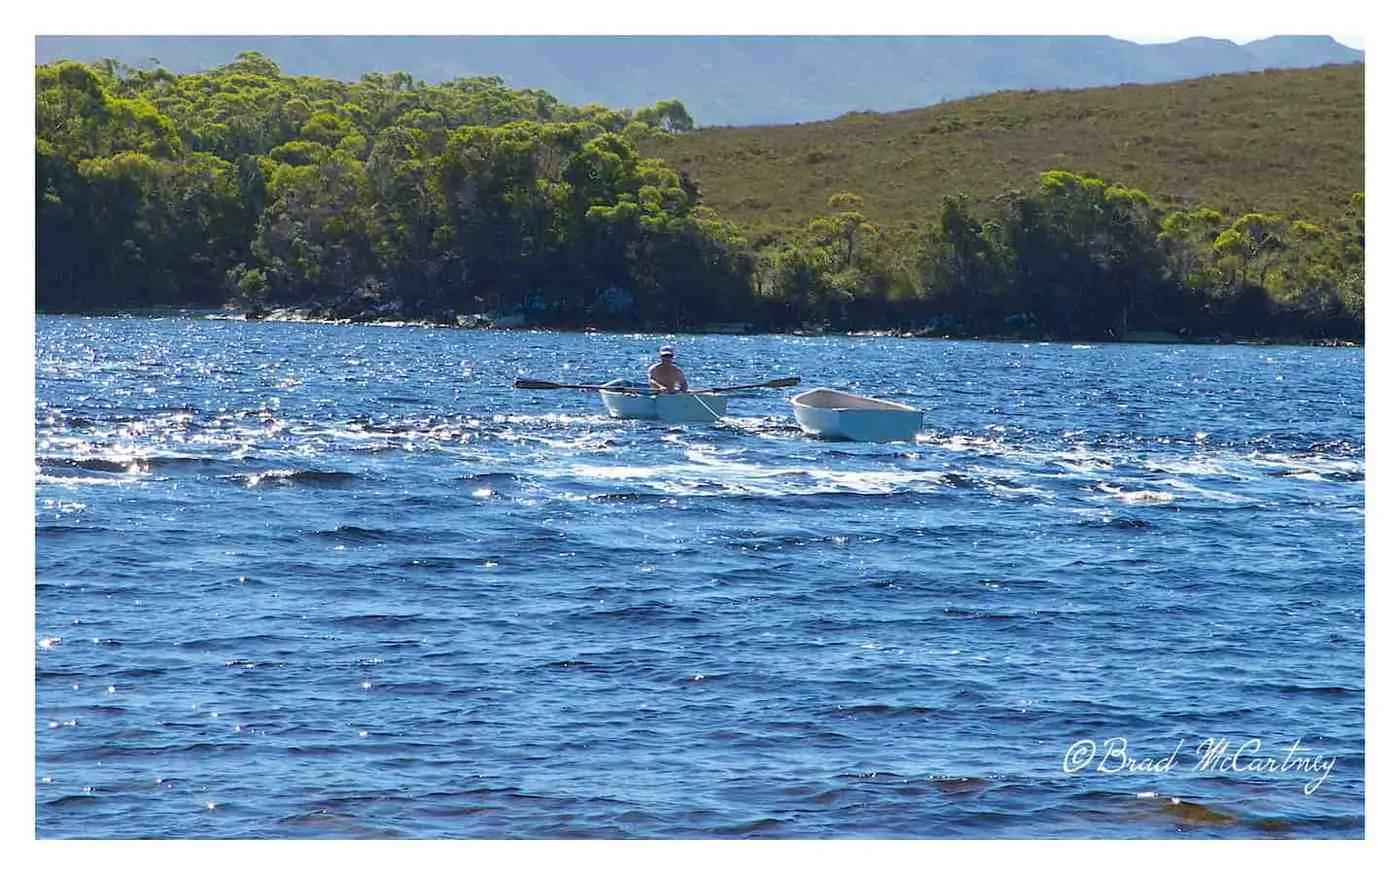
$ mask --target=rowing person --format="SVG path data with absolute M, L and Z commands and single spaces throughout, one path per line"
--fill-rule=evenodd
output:
M 688 383 L 684 373 L 674 362 L 674 348 L 669 345 L 663 345 L 659 351 L 659 361 L 649 367 L 648 373 L 650 388 L 668 393 L 688 392 Z

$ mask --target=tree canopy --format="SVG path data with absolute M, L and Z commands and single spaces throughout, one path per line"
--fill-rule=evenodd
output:
M 367 74 L 356 82 L 286 76 L 266 56 L 244 52 L 224 67 L 188 75 L 68 61 L 36 67 L 36 303 L 43 310 L 82 311 L 162 305 L 300 308 L 337 319 L 419 318 L 448 321 L 479 312 L 520 312 L 539 324 L 692 327 L 739 320 L 761 328 L 902 328 L 952 334 L 1122 338 L 1136 331 L 1206 334 L 1360 337 L 1364 323 L 1364 200 L 1359 193 L 1345 217 L 1329 221 L 1259 211 L 1230 216 L 1208 207 L 1168 210 L 1143 191 L 1081 173 L 1048 169 L 1032 193 L 1009 191 L 981 214 L 963 197 L 946 198 L 939 221 L 913 236 L 876 226 L 859 192 L 832 190 L 822 214 L 806 217 L 788 232 L 753 241 L 707 206 L 694 179 L 637 150 L 636 139 L 684 135 L 694 123 L 678 99 L 632 110 L 567 106 L 541 90 L 513 90 L 496 77 L 472 77 L 429 86 L 405 74 Z

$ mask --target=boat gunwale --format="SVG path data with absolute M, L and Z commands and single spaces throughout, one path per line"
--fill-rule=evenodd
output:
M 907 404 L 823 387 L 819 387 L 807 390 L 792 397 L 790 401 L 793 405 L 815 410 L 824 410 L 836 412 L 877 412 L 900 413 L 916 413 L 923 415 L 925 411 Z M 831 406 L 809 403 L 804 399 L 819 393 L 825 393 L 870 402 L 872 406 Z
M 699 391 L 669 392 L 665 390 L 627 384 L 619 385 L 604 384 L 596 390 L 601 394 L 606 394 L 636 397 L 658 398 L 669 395 L 678 396 L 703 397 L 723 397 L 723 393 L 703 390 Z

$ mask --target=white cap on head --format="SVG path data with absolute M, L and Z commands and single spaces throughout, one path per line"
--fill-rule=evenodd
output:
M 674 356 L 674 348 L 670 345 L 664 345 L 660 347 L 659 354 L 661 356 Z

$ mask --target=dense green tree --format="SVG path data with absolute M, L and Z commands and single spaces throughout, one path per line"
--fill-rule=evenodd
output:
M 313 298 L 321 291 L 338 296 L 358 289 L 373 273 L 368 177 L 364 165 L 351 156 L 336 151 L 321 164 L 306 166 L 281 165 L 269 181 L 268 190 L 270 201 L 260 221 L 252 250 L 265 268 L 274 300 L 291 303 Z
M 694 129 L 694 121 L 682 103 L 677 99 L 661 100 L 651 107 L 639 109 L 633 118 L 639 123 L 653 127 L 668 133 L 688 132 Z

